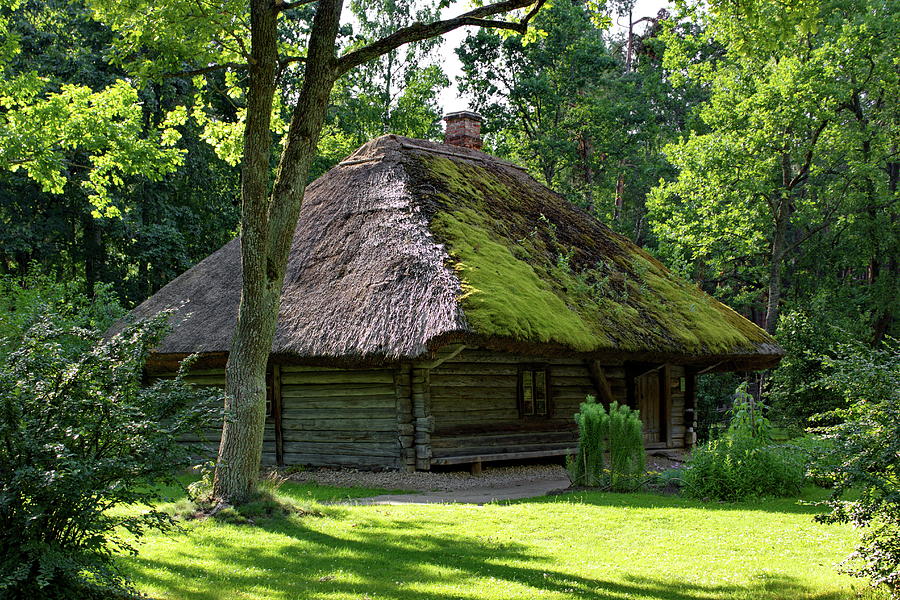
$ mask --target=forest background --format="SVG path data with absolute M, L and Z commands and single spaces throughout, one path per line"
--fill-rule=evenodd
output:
M 527 36 L 478 29 L 458 36 L 455 84 L 467 107 L 484 114 L 486 151 L 524 165 L 535 177 L 777 336 L 789 355 L 763 386 L 776 418 L 794 427 L 806 427 L 809 417 L 838 402 L 815 383 L 820 362 L 840 341 L 874 344 L 897 332 L 900 241 L 897 186 L 900 179 L 898 5 L 882 0 L 800 0 L 781 7 L 769 2 L 680 3 L 649 15 L 627 0 L 606 3 L 558 0 L 539 12 Z M 236 235 L 240 216 L 240 163 L 246 76 L 240 69 L 181 70 L 178 64 L 134 62 L 113 23 L 96 19 L 90 1 L 0 1 L 0 276 L 0 336 L 25 323 L 15 319 L 35 303 L 55 303 L 94 327 L 139 302 Z M 311 178 L 319 176 L 361 144 L 385 132 L 439 141 L 449 75 L 445 41 L 431 40 L 398 49 L 345 75 L 335 88 Z M 356 47 L 414 21 L 429 21 L 446 6 L 414 0 L 353 1 L 339 40 L 344 48 Z M 705 377 L 701 387 L 701 440 L 720 417 L 737 382 L 732 376 Z M 288 106 L 301 75 L 288 63 L 282 70 L 281 105 Z M 276 117 L 273 136 L 284 134 Z

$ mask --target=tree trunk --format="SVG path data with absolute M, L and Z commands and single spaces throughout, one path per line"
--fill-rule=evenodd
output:
M 779 236 L 776 231 L 776 238 L 773 240 L 769 278 L 767 308 L 765 324 L 766 331 L 774 335 L 779 315 L 779 309 L 782 290 L 782 277 L 781 272 L 784 253 L 784 242 L 783 235 Z
M 790 210 L 791 202 L 789 190 L 780 190 L 780 198 L 773 201 L 774 215 L 774 228 L 772 241 L 771 260 L 769 268 L 768 297 L 765 324 L 766 331 L 770 334 L 774 334 L 779 316 L 782 291 L 782 267 L 787 245 L 787 231 L 790 218 Z M 782 162 L 787 166 L 787 158 Z
M 271 115 L 275 88 L 275 72 L 277 64 L 277 13 L 273 2 L 266 0 L 251 0 L 251 48 L 250 73 L 242 166 L 242 216 L 241 231 L 242 291 L 236 327 L 226 368 L 226 393 L 224 423 L 213 487 L 214 497 L 222 502 L 239 503 L 247 501 L 254 491 L 260 463 L 265 417 L 265 372 L 277 317 L 279 289 L 273 273 L 267 268 L 266 251 L 268 232 L 267 204 L 269 173 Z
M 340 0 L 320 0 L 310 37 L 304 81 L 295 107 L 271 196 L 268 192 L 270 145 L 270 124 L 277 62 L 276 5 L 269 0 L 253 0 L 251 7 L 251 33 L 252 55 L 242 175 L 242 229 L 241 246 L 243 283 L 238 318 L 226 369 L 226 396 L 225 419 L 212 493 L 217 500 L 232 503 L 246 502 L 254 492 L 260 468 L 265 419 L 265 380 L 267 363 L 276 327 L 286 264 L 303 197 L 309 165 L 313 159 L 335 77 L 335 43 L 342 4 Z
M 334 82 L 341 73 L 405 44 L 440 35 L 463 25 L 498 24 L 481 18 L 527 6 L 530 0 L 508 0 L 474 9 L 457 18 L 426 24 L 416 23 L 374 43 L 337 58 L 334 53 L 343 0 L 318 0 L 310 33 L 303 82 L 294 108 L 271 194 L 268 190 L 271 139 L 270 124 L 278 62 L 277 39 L 277 13 L 287 4 L 270 0 L 251 0 L 251 40 L 250 73 L 242 166 L 242 211 L 241 248 L 243 284 L 237 322 L 226 369 L 225 418 L 213 486 L 213 498 L 222 502 L 243 503 L 253 495 L 260 468 L 265 419 L 265 373 L 277 323 L 285 269 L 303 198 L 310 163 L 314 157 Z M 523 34 L 528 22 L 543 2 L 539 0 L 533 10 L 519 23 L 508 26 Z
M 624 171 L 620 171 L 617 177 L 615 191 L 614 214 L 614 221 L 622 221 L 624 205 L 624 193 L 625 181 L 624 179 L 625 175 Z M 624 159 L 620 161 L 620 168 L 624 168 Z

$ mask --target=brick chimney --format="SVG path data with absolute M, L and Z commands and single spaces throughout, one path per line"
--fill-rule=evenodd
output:
M 455 145 L 478 150 L 482 149 L 481 130 L 481 125 L 484 120 L 482 116 L 477 113 L 469 111 L 460 111 L 446 114 L 443 119 L 446 123 L 444 143 L 448 144 Z

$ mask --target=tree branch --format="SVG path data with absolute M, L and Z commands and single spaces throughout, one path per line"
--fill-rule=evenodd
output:
M 337 73 L 342 74 L 355 67 L 389 52 L 405 44 L 436 37 L 463 26 L 471 26 L 508 29 L 524 35 L 527 31 L 528 23 L 542 6 L 545 0 L 505 0 L 474 9 L 455 18 L 429 23 L 414 23 L 370 44 L 341 56 L 336 63 Z M 536 6 L 519 22 L 493 20 L 484 18 L 532 5 Z
M 183 77 L 187 77 L 206 74 L 207 73 L 230 68 L 235 69 L 246 69 L 249 65 L 242 63 L 229 62 L 195 69 L 171 73 L 165 75 L 166 78 Z
M 294 9 L 307 4 L 317 1 L 318 0 L 299 0 L 292 2 L 285 2 L 282 0 L 276 0 L 275 4 L 277 12 L 282 12 Z
M 279 58 L 278 62 L 281 68 L 282 68 L 292 63 L 299 62 L 306 63 L 306 56 L 287 56 L 289 57 Z
M 804 163 L 794 178 L 789 181 L 786 186 L 788 190 L 792 190 L 797 185 L 806 179 L 810 169 L 814 154 L 814 150 L 818 140 L 828 123 L 828 120 L 823 120 L 814 132 L 804 159 Z

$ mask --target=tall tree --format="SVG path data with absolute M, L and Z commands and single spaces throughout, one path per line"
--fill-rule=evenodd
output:
M 396 111 L 410 108 L 397 102 L 417 80 L 425 79 L 436 71 L 433 52 L 440 42 L 440 38 L 430 38 L 391 50 L 347 74 L 346 78 L 353 78 L 366 96 L 375 101 L 381 122 L 381 133 L 391 132 L 398 121 Z M 426 4 L 412 0 L 382 0 L 378 2 L 351 0 L 350 7 L 359 24 L 359 33 L 352 48 L 356 45 L 365 45 L 390 34 L 402 27 L 407 27 L 416 22 L 426 22 L 434 20 L 439 14 L 436 3 Z
M 59 2 L 38 3 L 19 0 L 0 0 L 0 157 L 0 169 L 24 172 L 46 192 L 62 195 L 68 181 L 67 173 L 72 169 L 85 173 L 80 183 L 87 191 L 98 212 L 115 213 L 115 208 L 109 205 L 109 193 L 124 177 L 140 175 L 156 180 L 173 171 L 182 163 L 184 152 L 174 146 L 180 137 L 176 128 L 180 123 L 179 114 L 166 114 L 147 128 L 137 90 L 122 74 L 97 69 L 86 60 L 61 56 L 52 52 L 45 56 L 22 50 L 23 36 L 32 33 L 29 43 L 39 42 L 40 35 L 60 35 L 58 25 L 66 22 L 73 26 L 65 33 L 87 48 L 102 40 L 103 32 L 92 26 L 82 5 Z M 74 70 L 62 74 L 55 59 Z
M 243 283 L 237 322 L 226 369 L 226 413 L 212 493 L 223 502 L 243 502 L 252 494 L 259 472 L 265 416 L 265 372 L 277 319 L 286 264 L 309 173 L 325 119 L 332 89 L 340 76 L 402 46 L 441 35 L 462 26 L 506 28 L 523 33 L 544 0 L 503 0 L 469 10 L 458 17 L 408 25 L 362 46 L 341 52 L 339 36 L 343 0 L 299 0 L 290 4 L 281 0 L 250 0 L 248 16 L 239 2 L 217 3 L 215 7 L 192 1 L 176 1 L 160 5 L 142 0 L 114 3 L 97 1 L 98 12 L 121 32 L 125 46 L 138 53 L 145 42 L 167 54 L 167 61 L 133 61 L 148 74 L 164 68 L 201 73 L 217 68 L 247 74 L 243 117 L 241 252 Z M 281 141 L 281 153 L 273 181 L 269 165 L 275 146 L 271 130 L 278 86 L 288 65 L 302 63 L 302 82 L 288 110 L 289 124 Z M 304 43 L 290 46 L 284 39 L 285 28 L 302 20 L 308 35 Z M 185 44 L 174 49 L 159 47 L 158 27 L 167 27 L 166 43 L 184 38 Z M 532 6 L 510 21 L 490 18 Z M 249 40 L 240 27 L 249 24 Z
M 26 1 L 19 3 L 14 12 L 0 12 L 8 36 L 16 50 L 2 64 L 1 87 L 16 89 L 15 82 L 35 78 L 42 83 L 37 96 L 12 98 L 15 107 L 0 116 L 9 126 L 28 116 L 27 128 L 19 131 L 0 128 L 0 148 L 16 157 L 14 170 L 0 173 L 0 271 L 23 279 L 33 270 L 49 273 L 65 281 L 82 281 L 90 296 L 97 284 L 110 284 L 125 303 L 138 302 L 231 237 L 237 228 L 236 170 L 219 160 L 200 136 L 202 132 L 194 123 L 174 124 L 184 117 L 172 117 L 167 142 L 156 127 L 193 95 L 190 78 L 171 78 L 137 89 L 123 68 L 108 63 L 114 36 L 110 28 L 95 20 L 84 2 L 72 0 Z M 96 106 L 111 101 L 110 86 L 122 87 L 124 95 L 112 113 Z M 61 103 L 60 92 L 75 88 L 86 103 Z M 164 154 L 175 161 L 168 165 L 149 165 L 149 175 L 141 165 Z M 229 111 L 218 94 L 213 113 L 222 117 Z M 109 169 L 101 178 L 101 166 L 111 162 Z M 41 152 L 29 152 L 39 143 Z M 47 118 L 31 120 L 37 113 Z
M 838 0 L 794 3 L 789 11 L 762 0 L 733 4 L 725 2 L 692 5 L 682 17 L 706 22 L 708 33 L 725 51 L 715 64 L 697 63 L 693 49 L 694 39 L 671 39 L 665 58 L 671 77 L 690 77 L 711 89 L 711 98 L 699 111 L 705 130 L 666 148 L 667 157 L 679 170 L 678 176 L 655 189 L 651 200 L 654 228 L 666 256 L 689 267 L 700 280 L 716 280 L 726 294 L 755 310 L 770 333 L 775 331 L 788 286 L 820 288 L 826 281 L 834 289 L 852 287 L 855 280 L 864 285 L 868 315 L 885 324 L 893 319 L 898 278 L 896 258 L 898 251 L 896 168 L 900 131 L 895 99 L 900 93 L 896 66 L 898 10 L 895 2 Z
M 540 35 L 505 37 L 485 30 L 469 36 L 458 50 L 465 74 L 459 85 L 487 117 L 485 131 L 492 151 L 526 166 L 542 181 L 641 243 L 649 242 L 644 216 L 644 196 L 661 178 L 675 172 L 662 156 L 661 147 L 694 126 L 690 111 L 706 94 L 690 82 L 677 87 L 665 78 L 661 66 L 662 42 L 657 36 L 662 24 L 657 18 L 642 36 L 635 34 L 629 47 L 632 53 L 629 67 L 625 44 L 611 38 L 590 3 L 562 0 L 540 14 L 533 25 Z M 613 7 L 628 14 L 630 3 Z
M 547 185 L 558 186 L 568 180 L 569 165 L 579 162 L 579 149 L 585 150 L 585 141 L 577 125 L 568 121 L 573 107 L 582 106 L 585 95 L 594 94 L 617 63 L 610 55 L 602 36 L 602 30 L 593 25 L 591 12 L 579 3 L 563 0 L 542 12 L 533 25 L 538 35 L 504 35 L 484 30 L 469 35 L 457 51 L 463 66 L 464 76 L 459 79 L 460 89 L 471 97 L 475 108 L 486 116 L 486 130 L 494 151 L 531 168 Z
M 441 133 L 440 121 L 441 108 L 438 104 L 438 94 L 449 82 L 435 54 L 440 39 L 432 38 L 396 49 L 342 76 L 335 84 L 326 121 L 319 144 L 319 155 L 312 166 L 310 177 L 318 176 L 366 141 L 387 132 L 422 139 L 437 139 Z M 348 48 L 361 47 L 412 23 L 433 20 L 439 14 L 434 3 L 405 0 L 380 0 L 376 2 L 351 2 L 350 7 L 357 23 L 350 38 Z

